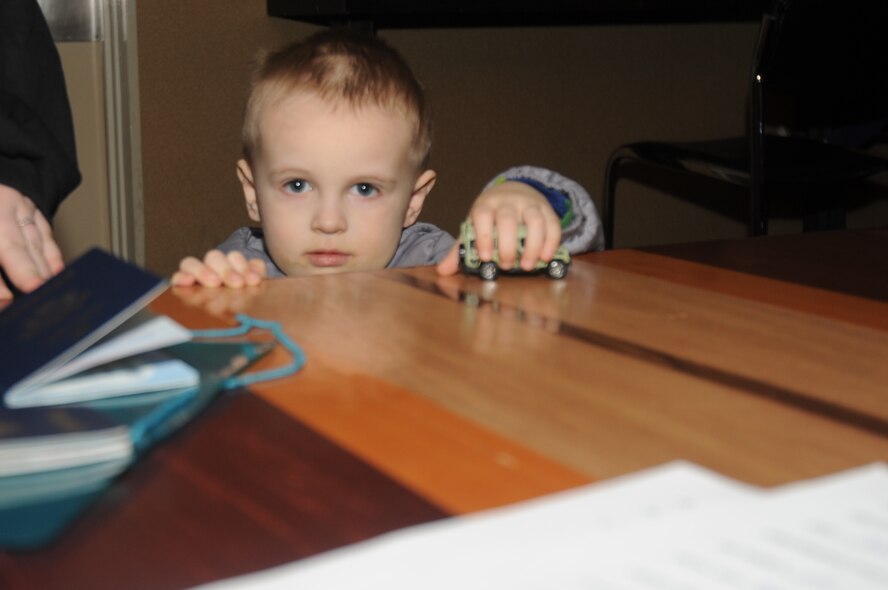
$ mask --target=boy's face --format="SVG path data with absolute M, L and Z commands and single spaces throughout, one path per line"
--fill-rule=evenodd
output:
M 412 156 L 413 125 L 408 119 L 375 106 L 354 109 L 344 104 L 330 104 L 309 93 L 297 93 L 266 107 L 259 121 L 260 138 L 252 168 L 244 159 L 237 163 L 250 218 L 262 224 L 267 250 L 281 270 L 289 276 L 380 269 L 385 267 L 394 254 L 403 228 L 414 223 L 435 180 L 435 172 L 428 170 L 419 175 Z

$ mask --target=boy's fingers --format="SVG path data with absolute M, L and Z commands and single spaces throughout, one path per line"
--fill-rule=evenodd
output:
M 258 277 L 251 276 L 252 274 L 247 260 L 241 252 L 234 251 L 226 254 L 227 263 L 229 267 L 223 276 L 224 283 L 230 287 L 239 288 L 249 283 L 256 284 Z
M 235 251 L 227 253 L 226 257 L 229 265 L 237 272 L 243 274 L 249 271 L 249 266 L 247 260 L 242 253 Z
M 204 260 L 205 265 L 211 269 L 220 279 L 222 284 L 229 287 L 239 288 L 243 286 L 243 278 L 236 268 L 234 268 L 229 257 L 224 253 L 218 250 L 211 250 L 205 255 Z
M 517 212 L 511 207 L 506 206 L 497 210 L 496 218 L 497 247 L 499 255 L 499 261 L 498 265 L 504 270 L 509 270 L 515 265 L 518 246 L 518 219 Z
M 249 262 L 252 271 L 262 278 L 266 278 L 267 274 L 267 268 L 265 262 L 259 259 L 251 259 Z
M 202 261 L 194 257 L 187 257 L 180 262 L 179 270 L 173 276 L 171 280 L 172 284 L 178 286 L 191 286 L 195 284 L 211 287 L 225 286 L 235 288 L 258 285 L 265 277 L 267 273 L 265 263 L 260 260 L 248 260 L 239 252 L 224 253 L 218 250 L 211 250 L 204 257 Z
M 476 236 L 476 247 L 479 257 L 482 261 L 490 261 L 493 256 L 493 229 L 496 222 L 494 212 L 486 207 L 475 208 L 471 213 L 471 221 L 474 227 Z
M 196 281 L 194 276 L 189 273 L 181 271 L 176 271 L 173 275 L 171 279 L 171 285 L 176 286 L 188 287 L 194 285 Z
M 264 261 L 256 259 L 252 259 L 248 261 L 248 270 L 244 276 L 247 284 L 253 286 L 260 284 L 265 279 L 267 272 Z
M 538 262 L 542 257 L 543 247 L 546 237 L 546 233 L 547 229 L 543 215 L 537 210 L 530 209 L 525 211 L 524 222 L 526 229 L 526 234 L 524 250 L 520 261 L 520 265 L 523 270 L 528 271 L 533 270 Z
M 539 260 L 550 261 L 554 256 L 561 242 L 562 233 L 561 228 L 561 220 L 549 206 L 535 207 L 528 208 L 524 212 L 524 222 L 528 229 L 525 250 L 525 256 L 522 260 L 522 268 L 529 270 L 533 268 Z
M 219 287 L 222 283 L 220 276 L 203 262 L 193 257 L 187 257 L 180 262 L 180 271 L 192 275 L 197 283 L 209 287 Z
M 450 250 L 444 258 L 436 267 L 437 273 L 442 276 L 447 276 L 454 275 L 457 271 L 459 267 L 459 256 L 458 252 L 459 248 L 459 244 L 457 242 Z
M 240 273 L 230 267 L 222 276 L 223 282 L 225 286 L 235 288 L 240 288 L 244 286 L 245 280 L 244 276 Z
M 233 270 L 238 274 L 236 278 L 231 270 L 229 273 L 230 280 L 226 280 L 226 285 L 234 287 L 241 287 L 245 285 L 254 286 L 259 284 L 265 276 L 266 271 L 264 262 L 256 259 L 247 260 L 243 254 L 235 251 L 227 254 L 228 260 Z
M 210 250 L 204 255 L 203 263 L 208 267 L 221 276 L 226 271 L 231 268 L 228 258 L 225 253 L 218 250 Z
M 554 257 L 561 243 L 562 236 L 561 221 L 553 214 L 551 218 L 547 217 L 545 222 L 546 226 L 546 235 L 542 250 L 540 257 L 544 260 L 549 261 Z

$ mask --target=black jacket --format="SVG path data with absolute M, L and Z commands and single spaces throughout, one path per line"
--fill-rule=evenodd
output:
M 0 0 L 0 183 L 14 188 L 33 200 L 48 219 L 52 218 L 62 200 L 80 183 L 81 178 L 77 163 L 72 117 L 59 56 L 46 22 L 36 0 Z

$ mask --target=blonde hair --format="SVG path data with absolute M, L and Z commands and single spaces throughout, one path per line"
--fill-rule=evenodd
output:
M 263 110 L 276 101 L 294 92 L 309 92 L 332 102 L 342 101 L 354 108 L 370 105 L 402 113 L 414 122 L 413 156 L 419 166 L 426 167 L 431 147 L 431 113 L 421 85 L 410 68 L 396 50 L 378 38 L 343 30 L 329 30 L 315 34 L 303 41 L 288 45 L 276 51 L 261 56 L 253 76 L 251 92 L 247 103 L 242 134 L 244 158 L 252 164 L 260 137 L 259 123 Z

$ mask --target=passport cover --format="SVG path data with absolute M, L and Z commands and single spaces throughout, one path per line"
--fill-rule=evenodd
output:
M 48 371 L 63 364 L 87 348 L 145 306 L 166 287 L 166 280 L 118 258 L 96 247 L 80 257 L 33 292 L 16 298 L 0 315 L 0 393 L 4 393 L 14 386 L 21 386 L 39 378 Z

